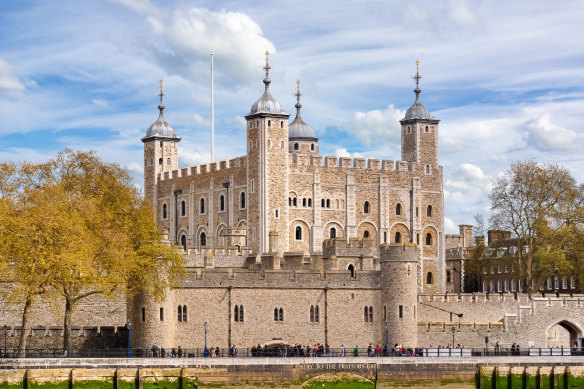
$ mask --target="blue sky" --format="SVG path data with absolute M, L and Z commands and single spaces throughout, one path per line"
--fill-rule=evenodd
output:
M 209 52 L 215 52 L 215 160 L 231 158 L 245 154 L 245 129 L 243 117 L 262 92 L 264 51 L 270 50 L 272 94 L 288 112 L 294 113 L 296 79 L 301 79 L 302 117 L 317 131 L 322 155 L 375 157 L 396 160 L 400 159 L 399 120 L 414 100 L 412 76 L 417 58 L 420 62 L 422 102 L 440 122 L 440 162 L 445 168 L 446 232 L 456 233 L 458 224 L 473 223 L 473 214 L 480 213 L 488 217 L 488 193 L 492 180 L 504 172 L 512 161 L 534 158 L 541 163 L 557 162 L 571 169 L 578 182 L 584 182 L 584 22 L 584 3 L 580 1 L 359 1 L 188 1 L 123 0 L 67 1 L 3 1 L 0 21 L 0 161 L 45 160 L 66 147 L 97 151 L 105 160 L 117 162 L 130 171 L 137 185 L 142 185 L 142 137 L 149 125 L 157 119 L 158 80 L 165 80 L 165 116 L 181 138 L 180 167 L 210 161 L 210 87 Z

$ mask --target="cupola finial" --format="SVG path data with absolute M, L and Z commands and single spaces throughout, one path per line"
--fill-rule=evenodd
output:
M 164 110 L 163 97 L 167 95 L 163 92 L 163 81 L 161 78 L 160 83 L 160 91 L 158 95 L 160 98 L 160 103 L 158 107 L 162 113 L 163 108 Z
M 269 72 L 271 68 L 271 66 L 269 66 L 269 61 L 268 63 L 269 55 L 270 55 L 269 51 L 267 51 L 265 52 L 266 60 L 266 64 L 263 69 L 264 69 L 265 73 L 265 77 L 263 81 L 265 85 L 266 91 L 269 87 L 269 85 L 271 81 L 269 77 Z
M 299 86 L 300 84 L 300 80 L 298 80 L 296 81 L 297 85 L 297 92 L 294 94 L 293 95 L 297 98 L 297 102 L 295 106 L 297 109 L 299 115 L 299 111 L 302 106 L 300 102 L 300 97 L 303 96 L 300 92 Z
M 420 62 L 418 59 L 416 62 L 416 75 L 412 76 L 416 83 L 416 87 L 414 90 L 414 91 L 416 94 L 416 101 L 418 101 L 421 90 L 419 87 L 419 80 L 423 78 L 419 73 L 419 66 Z

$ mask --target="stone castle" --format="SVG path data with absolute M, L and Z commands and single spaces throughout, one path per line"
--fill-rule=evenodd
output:
M 166 300 L 161 304 L 144 295 L 107 303 L 89 299 L 72 317 L 80 336 L 131 321 L 132 346 L 148 349 L 155 343 L 164 347 L 202 348 L 206 339 L 208 346 L 241 347 L 272 343 L 327 344 L 335 348 L 399 343 L 406 346 L 449 345 L 453 340 L 467 347 L 485 347 L 485 337 L 506 347 L 517 341 L 522 347 L 568 347 L 584 335 L 584 296 L 536 298 L 520 294 L 474 295 L 459 293 L 463 273 L 460 256 L 472 246 L 472 226 L 460 225 L 460 235 L 444 235 L 443 171 L 438 159 L 438 122 L 420 102 L 419 72 L 416 76 L 415 100 L 401 121 L 401 157 L 399 161 L 321 156 L 316 132 L 301 118 L 300 89 L 296 95 L 296 117 L 289 123 L 290 116 L 270 93 L 269 63 L 266 55 L 264 91 L 245 116 L 247 155 L 238 158 L 178 169 L 179 138 L 165 118 L 162 87 L 160 95 L 159 116 L 142 139 L 144 150 L 144 173 L 145 197 L 152 203 L 158 224 L 169 243 L 179 246 L 187 261 L 187 275 L 180 287 L 168 291 Z M 55 336 L 57 319 L 43 313 L 47 305 L 39 305 L 34 320 L 39 337 Z M 19 309 L 3 304 L 0 311 L 9 321 L 12 336 L 18 332 Z

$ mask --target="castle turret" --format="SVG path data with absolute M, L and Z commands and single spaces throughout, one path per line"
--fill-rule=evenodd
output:
M 300 102 L 300 98 L 302 95 L 299 88 L 300 81 L 297 79 L 297 91 L 295 95 L 297 99 L 295 106 L 297 110 L 296 116 L 292 123 L 289 126 L 289 149 L 290 153 L 299 153 L 307 155 L 318 155 L 318 139 L 314 131 L 302 118 L 300 112 L 302 105 Z
M 173 128 L 165 119 L 163 115 L 164 106 L 163 101 L 164 93 L 162 87 L 164 81 L 160 80 L 160 104 L 158 105 L 159 113 L 159 117 L 148 129 L 146 134 L 142 139 L 144 146 L 144 177 L 145 199 L 151 202 L 158 220 L 168 217 L 169 210 L 166 210 L 167 215 L 157 214 L 157 181 L 159 173 L 167 172 L 178 169 L 178 143 L 182 139 L 176 135 Z
M 427 109 L 422 104 L 419 97 L 421 90 L 419 87 L 419 81 L 422 77 L 419 73 L 419 61 L 416 61 L 417 71 L 415 76 L 413 76 L 416 82 L 416 87 L 414 91 L 416 95 L 415 101 L 412 106 L 408 109 L 404 118 L 400 121 L 401 125 L 402 143 L 402 160 L 417 163 L 423 164 L 425 169 L 429 171 L 433 168 L 438 165 L 438 126 L 439 120 L 431 115 Z
M 383 308 L 385 321 L 388 329 L 388 342 L 391 348 L 395 343 L 407 347 L 417 347 L 417 302 L 419 265 L 417 247 L 412 244 L 401 245 L 397 244 L 383 244 L 380 248 L 381 290 L 381 301 Z M 387 336 L 384 331 L 383 340 Z
M 288 119 L 290 115 L 282 109 L 281 105 L 272 97 L 269 90 L 270 81 L 269 74 L 268 52 L 266 52 L 265 76 L 264 80 L 265 90 L 263 94 L 252 106 L 250 111 L 245 117 L 247 121 L 247 157 L 249 206 L 248 210 L 248 244 L 254 252 L 263 253 L 268 252 L 268 234 L 273 230 L 285 239 L 279 239 L 277 251 L 281 254 L 288 245 L 288 205 L 287 201 L 288 185 L 288 151 L 286 146 L 288 142 Z

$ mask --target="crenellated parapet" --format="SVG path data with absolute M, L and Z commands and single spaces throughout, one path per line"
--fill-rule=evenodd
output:
M 345 238 L 334 238 L 332 239 L 328 239 L 323 242 L 323 259 L 327 259 L 334 256 L 338 258 L 341 257 L 373 257 L 376 251 L 375 242 L 373 239 L 367 238 L 352 238 L 347 241 Z
M 242 168 L 247 166 L 247 156 L 243 156 L 237 158 L 188 167 L 158 174 L 158 180 L 162 181 L 187 177 L 193 177 L 199 175 L 209 174 L 210 173 Z

